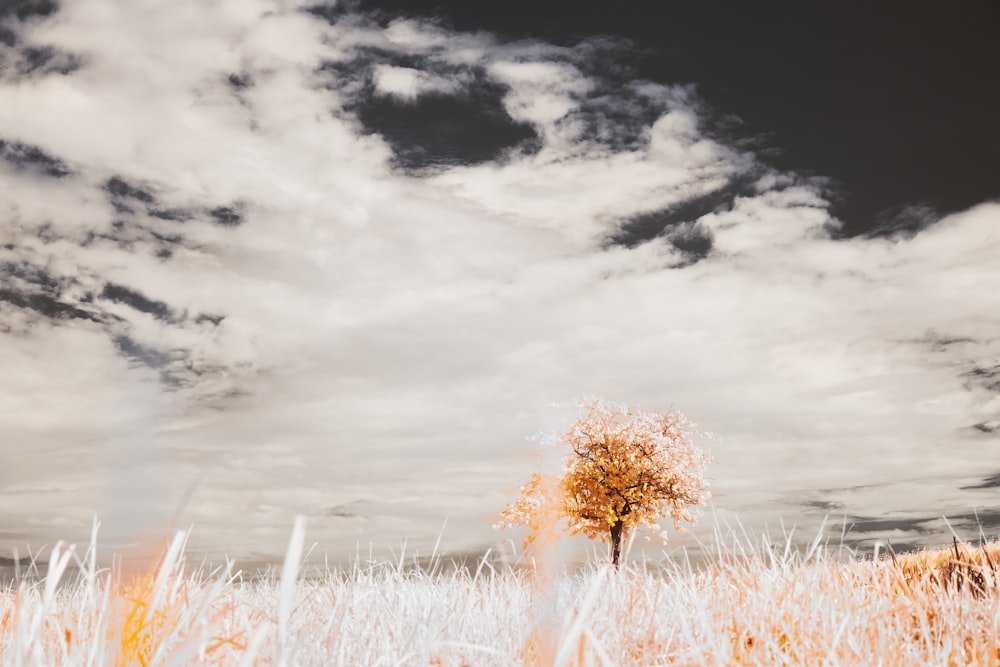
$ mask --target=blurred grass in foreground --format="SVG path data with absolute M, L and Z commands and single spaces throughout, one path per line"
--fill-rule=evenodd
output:
M 531 567 L 500 569 L 484 559 L 475 570 L 406 566 L 404 562 L 357 565 L 306 578 L 299 576 L 305 525 L 297 521 L 281 573 L 248 577 L 228 565 L 212 571 L 184 569 L 185 534 L 179 532 L 150 571 L 127 574 L 96 567 L 96 536 L 83 555 L 59 545 L 50 554 L 47 571 L 0 592 L 0 662 L 4 667 L 174 665 L 428 665 L 433 666 L 540 665 L 832 665 L 1000 665 L 1000 603 L 995 568 L 1000 565 L 1000 542 L 990 542 L 980 547 L 957 543 L 941 549 L 862 560 L 833 557 L 818 537 L 807 550 L 753 541 L 745 535 L 718 536 L 713 557 L 701 568 L 682 563 L 632 564 L 616 574 L 604 566 L 542 577 Z

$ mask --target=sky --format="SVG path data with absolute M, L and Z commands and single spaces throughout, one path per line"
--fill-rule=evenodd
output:
M 625 10 L 607 3 L 316 2 L 256 0 L 227 3 L 10 0 L 0 5 L 0 329 L 0 554 L 89 539 L 96 516 L 104 552 L 141 552 L 172 527 L 189 528 L 191 553 L 261 563 L 281 558 L 296 515 L 306 515 L 314 552 L 336 560 L 396 552 L 485 553 L 521 538 L 491 527 L 536 463 L 535 433 L 565 429 L 582 397 L 601 396 L 654 410 L 681 409 L 711 433 L 713 501 L 696 527 L 672 538 L 671 546 L 705 543 L 719 523 L 813 537 L 824 520 L 833 537 L 864 549 L 887 539 L 900 549 L 996 532 L 1000 524 L 1000 294 L 1000 160 L 997 7 L 990 2 L 912 3 L 897 13 L 860 4 L 634 2 Z

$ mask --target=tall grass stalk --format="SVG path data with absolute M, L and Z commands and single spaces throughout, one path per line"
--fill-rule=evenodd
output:
M 502 566 L 484 559 L 470 568 L 447 568 L 438 554 L 423 568 L 401 555 L 391 562 L 358 562 L 349 568 L 312 572 L 304 565 L 305 523 L 297 519 L 280 574 L 245 575 L 230 562 L 214 570 L 185 566 L 186 533 L 176 534 L 153 569 L 128 576 L 119 568 L 97 568 L 97 526 L 85 553 L 58 543 L 49 555 L 47 568 L 29 567 L 29 574 L 0 594 L 0 663 L 4 667 L 242 665 L 444 666 L 725 665 L 997 665 L 1000 661 L 1000 599 L 995 568 L 1000 562 L 1000 542 L 978 547 L 957 543 L 934 550 L 875 559 L 841 558 L 818 537 L 799 550 L 788 533 L 775 545 L 764 535 L 755 542 L 743 529 L 718 532 L 708 561 L 696 568 L 688 560 L 634 563 L 617 572 L 602 565 L 550 577 L 542 594 L 533 568 Z M 553 606 L 554 615 L 535 613 L 540 599 Z M 533 645 L 552 647 L 550 652 L 532 650 Z

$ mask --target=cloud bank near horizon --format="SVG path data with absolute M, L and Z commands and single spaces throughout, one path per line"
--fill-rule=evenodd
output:
M 104 517 L 111 544 L 137 540 L 141 526 L 162 526 L 189 493 L 178 520 L 198 526 L 192 543 L 212 552 L 279 555 L 294 513 L 307 513 L 326 548 L 353 553 L 357 541 L 394 545 L 404 536 L 432 545 L 446 516 L 457 527 L 454 548 L 470 550 L 499 539 L 488 527 L 526 470 L 534 430 L 558 427 L 571 411 L 550 406 L 593 393 L 654 408 L 676 404 L 721 438 L 713 443 L 716 507 L 757 521 L 780 514 L 808 520 L 803 506 L 826 502 L 846 513 L 967 511 L 971 492 L 958 489 L 986 474 L 983 451 L 994 444 L 1000 411 L 1000 296 L 984 287 L 997 282 L 998 203 L 988 203 L 911 230 L 867 238 L 839 238 L 823 181 L 775 171 L 710 129 L 711 116 L 692 87 L 636 80 L 628 67 L 628 43 L 593 37 L 571 48 L 458 33 L 419 20 L 380 21 L 355 9 L 261 0 L 207 7 L 192 0 L 159 7 L 82 0 L 57 6 L 37 3 L 0 17 L 0 221 L 0 345 L 8 463 L 0 478 L 6 543 L 87 537 L 94 512 Z

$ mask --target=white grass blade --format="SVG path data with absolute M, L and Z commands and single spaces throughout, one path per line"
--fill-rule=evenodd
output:
M 661 568 L 651 562 L 637 563 L 613 577 L 610 566 L 556 575 L 542 600 L 527 571 L 490 565 L 487 551 L 478 567 L 434 574 L 427 568 L 400 568 L 399 558 L 321 572 L 322 580 L 303 579 L 305 519 L 295 520 L 282 568 L 258 579 L 233 572 L 233 564 L 183 573 L 186 538 L 179 532 L 168 547 L 150 588 L 135 601 L 96 560 L 96 528 L 88 551 L 77 560 L 74 550 L 60 543 L 51 550 L 47 566 L 39 556 L 17 590 L 0 596 L 0 666 L 5 667 L 97 667 L 139 663 L 155 667 L 185 667 L 189 665 L 282 665 L 300 667 L 422 665 L 474 665 L 478 667 L 508 667 L 521 664 L 529 650 L 540 645 L 549 661 L 544 667 L 625 667 L 663 664 L 708 665 L 848 665 L 995 664 L 1000 598 L 990 566 L 1000 562 L 1000 543 L 992 542 L 983 554 L 969 544 L 961 546 L 964 577 L 982 588 L 955 586 L 953 545 L 930 553 L 897 554 L 898 562 L 832 558 L 821 537 L 804 547 L 773 542 L 759 536 L 744 541 L 738 529 L 716 536 L 726 546 L 706 545 L 709 563 L 683 563 L 681 551 Z M 123 625 L 136 629 L 124 614 L 142 614 L 146 604 L 158 609 L 149 628 L 146 653 L 122 652 Z M 544 627 L 531 625 L 541 604 L 551 603 L 555 615 Z M 74 581 L 68 574 L 74 561 L 82 572 Z M 552 638 L 556 645 L 534 644 L 535 637 Z M 938 580 L 931 567 L 943 568 Z
M 271 624 L 264 623 L 254 631 L 248 644 L 247 648 L 244 652 L 239 664 L 240 667 L 254 667 L 257 661 L 257 657 L 263 644 L 271 630 Z
M 151 602 L 146 612 L 147 621 L 152 613 L 162 605 L 168 592 L 170 582 L 180 561 L 188 537 L 184 531 L 178 531 L 174 536 L 160 565 L 154 585 L 154 594 Z
M 822 539 L 829 515 L 825 515 L 817 531 L 816 536 L 811 543 L 805 555 L 804 561 L 808 562 L 818 553 L 818 549 Z
M 279 648 L 282 658 L 284 658 L 289 640 L 288 631 L 288 623 L 293 607 L 296 583 L 303 551 L 306 520 L 304 516 L 300 515 L 295 518 L 293 530 L 289 542 L 282 568 L 278 594 L 278 626 Z
M 69 562 L 73 555 L 74 550 L 72 546 L 64 551 L 61 550 L 62 542 L 57 542 L 51 553 L 44 585 L 44 598 L 46 602 L 50 602 L 54 599 L 57 586 L 63 575 Z
M 591 629 L 584 626 L 583 632 L 588 640 L 588 644 L 598 656 L 605 667 L 615 667 L 616 663 L 606 652 L 597 637 L 595 637 Z
M 608 580 L 609 566 L 605 565 L 599 569 L 584 600 L 574 618 L 568 630 L 563 636 L 554 664 L 557 667 L 565 664 L 582 633 L 585 621 L 601 590 L 601 584 Z

